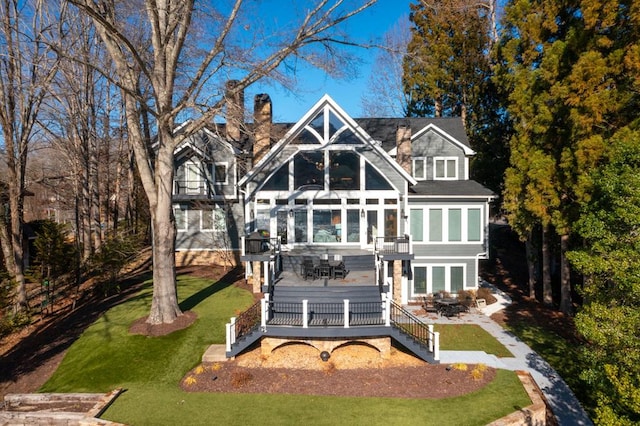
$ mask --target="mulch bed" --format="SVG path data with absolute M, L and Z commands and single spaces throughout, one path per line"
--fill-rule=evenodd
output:
M 432 365 L 394 348 L 390 359 L 382 360 L 375 349 L 361 345 L 349 345 L 335 350 L 327 363 L 320 360 L 316 349 L 306 345 L 292 345 L 280 350 L 275 350 L 270 357 L 261 356 L 258 348 L 233 360 L 216 363 L 204 363 L 191 370 L 181 381 L 182 390 L 191 392 L 286 394 L 362 397 L 415 398 L 430 398 L 434 399 L 459 396 L 481 389 L 495 378 L 496 370 L 485 366 L 463 365 Z

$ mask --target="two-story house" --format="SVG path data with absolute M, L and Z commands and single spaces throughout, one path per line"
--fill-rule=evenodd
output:
M 231 108 L 225 126 L 212 126 L 182 144 L 176 151 L 174 206 L 178 233 L 176 245 L 178 263 L 225 260 L 244 263 L 248 279 L 254 282 L 254 291 L 263 291 L 283 265 L 278 256 L 318 253 L 370 256 L 375 261 L 376 279 L 396 302 L 403 304 L 440 291 L 456 294 L 460 290 L 475 290 L 478 285 L 478 262 L 487 256 L 489 205 L 495 194 L 469 178 L 469 160 L 474 155 L 459 118 L 389 118 L 353 119 L 326 94 L 294 124 L 271 123 L 271 101 L 267 95 L 257 95 L 253 123 L 245 125 L 241 108 Z M 270 236 L 265 250 L 249 250 L 252 232 L 259 230 Z

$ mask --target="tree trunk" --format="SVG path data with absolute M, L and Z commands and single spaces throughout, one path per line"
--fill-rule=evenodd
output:
M 153 248 L 153 296 L 151 310 L 147 322 L 153 324 L 171 323 L 182 314 L 178 304 L 175 271 L 175 219 L 172 212 L 173 153 L 173 143 L 165 143 L 163 147 L 159 150 L 156 162 L 155 176 L 157 204 L 151 206 Z M 159 138 L 171 138 L 170 130 L 159 131 Z
M 542 232 L 542 268 L 543 290 L 543 303 L 548 306 L 553 305 L 553 298 L 552 294 L 550 265 L 551 257 L 549 246 L 549 225 L 543 225 Z
M 528 276 L 529 298 L 536 299 L 535 291 L 535 287 L 536 281 L 535 277 L 537 252 L 534 245 L 532 242 L 532 234 L 530 231 L 529 237 L 525 242 L 526 258 L 527 262 Z
M 564 233 L 561 237 L 561 293 L 560 310 L 567 315 L 572 315 L 573 311 L 571 291 L 570 266 L 565 254 L 569 248 L 569 236 Z

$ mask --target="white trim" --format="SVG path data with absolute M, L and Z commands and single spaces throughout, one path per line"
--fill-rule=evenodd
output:
M 364 144 L 368 145 L 383 158 L 386 159 L 387 163 L 405 178 L 410 184 L 415 184 L 418 182 L 408 173 L 387 153 L 383 150 L 381 146 L 366 133 L 330 96 L 325 94 L 274 146 L 269 152 L 258 161 L 251 170 L 246 173 L 238 183 L 242 187 L 248 182 L 268 164 L 272 162 L 274 157 L 288 145 L 289 145 L 293 137 L 307 127 L 310 122 L 322 111 L 324 113 L 325 125 L 329 119 L 329 111 L 331 111 L 352 130 L 355 136 L 362 140 Z M 317 149 L 316 145 L 311 145 L 306 149 Z M 324 135 L 328 135 L 327 131 Z
M 433 180 L 458 180 L 458 157 L 454 156 L 437 156 L 433 158 Z M 437 176 L 437 163 L 441 161 L 444 163 L 443 168 L 444 176 L 440 177 Z M 448 173 L 448 164 L 450 161 L 454 161 L 454 175 L 449 177 Z
M 173 212 L 175 220 L 176 228 L 177 232 L 184 232 L 188 230 L 188 210 L 189 212 L 188 206 L 181 204 L 173 204 Z M 176 210 L 182 211 L 183 216 L 183 220 L 181 221 L 183 226 L 179 223 L 178 218 L 176 214 Z
M 229 183 L 229 172 L 230 170 L 228 161 L 215 161 L 217 162 L 213 162 L 211 172 L 213 185 L 228 185 Z M 224 181 L 217 181 L 216 170 L 216 166 L 224 166 L 225 168 L 225 172 Z
M 412 160 L 412 173 L 414 178 L 418 181 L 422 181 L 427 180 L 427 157 L 413 157 Z M 416 169 L 415 165 L 417 161 L 422 163 L 422 170 L 423 172 L 421 176 L 416 175 Z
M 443 264 L 436 263 L 432 264 L 416 263 L 412 262 L 412 276 L 415 277 L 415 268 L 426 268 L 426 293 L 414 293 L 414 279 L 409 280 L 409 288 L 408 295 L 412 298 L 433 294 L 433 268 L 437 267 L 441 267 L 445 268 L 445 282 L 444 291 L 453 295 L 457 293 L 457 290 L 454 294 L 451 289 L 451 269 L 455 267 L 462 267 L 462 290 L 473 288 L 468 286 L 466 277 L 467 275 L 467 265 L 458 263 L 441 263 Z
M 423 210 L 423 231 L 422 240 L 416 240 L 414 235 L 413 237 L 414 244 L 427 245 L 450 244 L 462 244 L 466 245 L 475 244 L 484 244 L 487 224 L 486 219 L 486 214 L 483 214 L 483 210 L 487 211 L 484 206 L 470 205 L 440 205 L 420 206 L 410 205 L 407 232 L 411 233 L 411 210 Z M 448 212 L 453 209 L 461 210 L 461 220 L 460 227 L 461 241 L 449 240 L 448 224 L 449 218 Z M 430 240 L 430 210 L 442 210 L 442 221 L 441 226 L 442 236 L 442 240 L 436 241 Z M 480 210 L 480 222 L 479 226 L 480 232 L 480 240 L 468 241 L 468 230 L 469 210 Z
M 476 154 L 475 151 L 452 136 L 433 123 L 429 123 L 429 124 L 411 136 L 412 141 L 420 137 L 425 133 L 430 130 L 434 131 L 441 134 L 444 137 L 452 142 L 460 148 L 461 148 L 466 156 L 472 156 Z

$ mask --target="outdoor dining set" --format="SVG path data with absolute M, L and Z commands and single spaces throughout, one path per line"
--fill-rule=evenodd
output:
M 428 296 L 423 299 L 423 308 L 428 312 L 434 312 L 441 316 L 450 317 L 455 316 L 460 317 L 461 312 L 462 313 L 468 312 L 473 302 L 472 300 L 460 300 L 459 298 L 445 297 L 437 293 L 435 296 Z
M 327 279 L 345 278 L 348 272 L 343 261 L 342 256 L 336 255 L 330 259 L 328 254 L 325 254 L 318 257 L 305 256 L 301 264 L 301 275 L 304 280 Z

